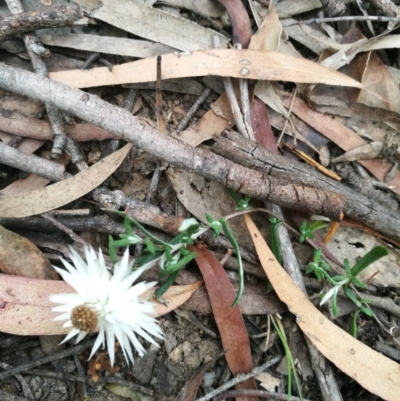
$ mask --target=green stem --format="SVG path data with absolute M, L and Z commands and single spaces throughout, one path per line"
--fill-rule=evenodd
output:
M 225 235 L 232 245 L 237 256 L 238 264 L 239 285 L 237 293 L 234 301 L 231 306 L 232 307 L 236 306 L 240 299 L 242 295 L 244 288 L 244 271 L 242 262 L 241 253 L 237 242 L 231 230 L 227 224 L 225 218 L 221 218 L 221 222 L 223 229 Z

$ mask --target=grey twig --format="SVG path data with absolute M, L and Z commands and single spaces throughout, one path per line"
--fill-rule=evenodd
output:
M 195 401 L 207 401 L 238 383 L 253 377 L 262 372 L 266 369 L 275 364 L 279 362 L 283 358 L 280 356 L 276 356 L 262 365 L 253 369 L 250 373 L 237 375 L 235 378 L 227 382 L 223 385 L 213 391 Z
M 288 394 L 278 393 L 268 391 L 264 390 L 252 390 L 243 389 L 237 390 L 228 391 L 215 397 L 213 401 L 220 401 L 224 400 L 228 398 L 235 398 L 247 396 L 248 397 L 259 397 L 268 399 L 272 399 L 276 401 L 286 401 L 288 398 L 292 401 L 312 401 L 307 399 L 297 397 L 292 395 L 289 398 Z
M 65 177 L 65 171 L 63 166 L 54 162 L 42 158 L 33 154 L 28 155 L 12 147 L 0 142 L 0 163 L 19 169 L 26 172 L 36 174 L 49 180 L 55 182 L 63 180 Z
M 211 88 L 205 88 L 201 94 L 193 104 L 182 119 L 178 125 L 176 129 L 176 133 L 178 133 L 185 129 L 189 123 L 190 120 L 198 110 L 203 103 L 207 98 L 211 92 Z
M 78 372 L 79 376 L 80 377 L 84 379 L 85 379 L 86 373 L 84 368 L 79 358 L 75 353 L 73 356 L 74 362 Z M 85 380 L 82 384 L 82 396 L 84 400 L 87 395 L 87 387 L 86 382 Z
M 330 22 L 356 21 L 367 21 L 390 22 L 395 22 L 400 23 L 400 17 L 375 16 L 344 16 L 340 17 L 315 18 L 306 20 L 285 23 L 284 20 L 282 24 L 284 28 L 289 26 L 305 24 L 310 24 L 314 23 L 318 24 Z
M 64 380 L 69 380 L 84 383 L 91 382 L 91 378 L 87 376 L 81 376 L 48 371 L 34 370 L 29 370 L 31 371 L 24 372 L 24 374 L 37 375 L 53 378 Z M 123 386 L 127 387 L 132 390 L 141 392 L 142 394 L 152 395 L 153 391 L 147 388 L 126 380 L 116 377 L 111 376 L 109 377 L 99 377 L 97 383 L 103 384 L 110 383 L 114 383 Z
M 233 87 L 232 83 L 231 78 L 227 77 L 222 79 L 224 84 L 226 94 L 228 98 L 235 121 L 236 128 L 241 135 L 250 140 L 249 134 L 248 134 L 245 126 L 244 121 L 243 115 L 240 109 Z
M 5 391 L 0 390 L 0 399 L 3 401 L 35 401 L 35 399 L 33 398 L 28 399 L 24 397 L 21 397 L 13 395 Z
M 242 109 L 244 125 L 246 130 L 247 136 L 251 141 L 256 141 L 255 135 L 251 123 L 250 102 L 249 98 L 248 81 L 247 79 L 239 79 L 239 88 L 241 104 L 241 109 Z
M 238 131 L 241 135 L 250 140 L 250 138 L 245 126 L 244 121 L 243 115 L 240 109 L 232 83 L 230 76 L 222 79 L 224 84 L 225 92 L 229 101 L 231 108 L 232 114 L 235 120 L 235 124 Z M 213 38 L 213 48 L 221 48 L 219 37 L 215 36 Z
M 124 107 L 123 108 L 129 112 L 131 112 L 134 103 L 137 95 L 137 90 L 130 88 L 132 89 L 128 89 L 124 103 Z M 101 159 L 113 153 L 118 150 L 120 144 L 120 140 L 118 139 L 113 139 L 108 142 L 103 151 L 101 155 Z
M 20 365 L 16 367 L 0 373 L 0 380 L 4 380 L 6 378 L 21 372 L 25 372 L 42 365 L 79 353 L 83 351 L 87 348 L 92 346 L 95 340 L 90 340 L 84 342 L 52 355 L 46 356 L 37 360 L 25 363 Z
M 88 167 L 87 166 L 83 159 L 82 155 L 73 141 L 66 138 L 65 130 L 59 113 L 55 107 L 46 103 L 46 108 L 51 125 L 53 130 L 54 138 L 52 153 L 52 157 L 57 158 L 61 158 L 64 147 L 66 146 L 68 151 L 71 153 L 71 160 L 77 167 L 80 171 Z M 44 48 L 36 34 L 32 32 L 23 35 L 24 42 L 34 70 L 39 76 L 47 77 L 47 68 L 41 56 L 44 55 L 48 56 L 48 54 L 43 50 Z M 20 0 L 5 0 L 12 14 L 18 14 L 23 13 L 23 8 Z
M 324 401 L 342 401 L 342 399 L 335 376 L 330 365 L 323 355 L 319 353 L 312 343 L 305 337 L 306 344 L 308 348 L 311 361 L 318 383 Z M 307 295 L 306 289 L 301 272 L 289 235 L 287 228 L 283 224 L 279 224 L 277 228 L 277 233 L 282 251 L 282 255 L 283 265 L 285 269 L 303 293 Z M 280 207 L 272 204 L 268 208 L 283 221 L 283 215 Z
M 158 161 L 151 180 L 149 190 L 147 194 L 146 195 L 145 202 L 148 203 L 152 203 L 153 198 L 156 193 L 156 192 L 161 175 L 162 169 L 161 170 L 162 164 L 160 161 Z
M 55 218 L 53 217 L 51 213 L 44 213 L 43 212 L 42 217 L 48 220 L 56 227 L 60 230 L 69 235 L 71 239 L 82 244 L 86 246 L 88 245 L 88 243 L 70 229 L 64 225 L 59 221 Z
M 100 54 L 96 52 L 91 54 L 90 54 L 81 66 L 80 69 L 82 70 L 89 69 L 96 60 L 100 58 Z
M 20 383 L 24 393 L 24 395 L 32 399 L 34 399 L 35 398 L 32 392 L 32 391 L 28 385 L 25 380 L 20 374 L 16 373 L 14 376 Z M 0 367 L 5 370 L 12 369 L 12 366 L 4 362 L 0 362 Z

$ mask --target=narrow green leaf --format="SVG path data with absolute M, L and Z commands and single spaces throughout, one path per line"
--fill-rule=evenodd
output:
M 357 318 L 359 314 L 360 311 L 358 310 L 352 314 L 350 325 L 350 329 L 349 331 L 351 335 L 355 338 L 357 338 Z
M 115 263 L 119 260 L 118 259 L 116 252 L 116 247 L 115 242 L 112 236 L 110 234 L 109 237 L 109 255 L 112 262 Z
M 376 246 L 360 259 L 358 260 L 351 270 L 351 273 L 353 277 L 355 277 L 363 271 L 363 270 L 376 261 L 385 256 L 388 255 L 388 249 L 382 246 Z
M 179 270 L 177 270 L 169 276 L 167 280 L 156 290 L 155 295 L 156 299 L 161 302 L 162 302 L 161 296 L 169 289 L 176 279 L 179 274 Z
M 227 238 L 232 245 L 236 254 L 238 263 L 239 286 L 235 299 L 231 307 L 236 306 L 240 299 L 244 289 L 244 270 L 239 246 L 232 232 L 227 223 L 225 218 L 220 218 L 220 222 L 223 228 L 224 233 Z

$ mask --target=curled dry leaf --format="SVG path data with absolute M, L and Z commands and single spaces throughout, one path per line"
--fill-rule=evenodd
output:
M 58 276 L 49 261 L 35 245 L 24 237 L 19 235 L 0 226 L 0 271 L 5 274 L 34 278 L 51 279 L 56 280 Z
M 363 88 L 362 84 L 344 74 L 320 65 L 312 61 L 281 53 L 250 50 L 218 49 L 210 49 L 208 50 L 194 51 L 189 54 L 171 53 L 163 56 L 162 63 L 163 79 L 180 78 L 198 76 L 215 75 L 229 77 L 262 80 L 285 81 L 304 83 L 316 83 Z M 114 66 L 111 73 L 107 67 L 94 68 L 88 71 L 76 70 L 49 73 L 49 78 L 71 86 L 80 88 L 143 82 L 156 81 L 156 58 L 145 59 Z
M 195 401 L 198 390 L 203 380 L 205 373 L 215 364 L 217 357 L 207 362 L 202 365 L 197 369 L 179 393 L 175 400 L 176 401 Z
M 233 35 L 233 40 L 234 44 L 239 43 L 242 45 L 242 48 L 247 48 L 249 44 L 252 34 L 251 24 L 249 16 L 244 5 L 241 0 L 218 0 L 226 9 L 229 15 L 232 25 Z
M 246 223 L 252 237 L 261 263 L 274 289 L 281 300 L 286 303 L 290 311 L 296 316 L 298 325 L 304 333 L 318 350 L 341 370 L 356 381 L 366 389 L 387 401 L 397 401 L 400 387 L 400 365 L 368 347 L 337 326 L 324 316 L 308 299 L 279 264 L 257 228 L 249 216 L 245 215 Z
M 68 293 L 76 292 L 66 282 L 35 279 L 0 274 L 0 331 L 18 335 L 48 335 L 65 334 L 69 332 L 71 328 L 63 328 L 63 322 L 52 320 L 58 315 L 50 310 L 57 305 L 49 301 L 49 294 Z M 189 285 L 181 286 L 172 286 L 163 296 L 166 305 L 155 302 L 155 318 L 173 310 L 188 300 L 195 291 L 202 285 L 201 281 Z M 142 295 L 146 299 L 150 299 L 154 295 L 155 288 Z
M 46 187 L 23 194 L 19 194 L 15 196 L 4 197 L 0 199 L 0 216 L 7 218 L 17 218 L 30 216 L 46 212 L 63 206 L 88 193 L 99 185 L 115 171 L 122 162 L 129 151 L 132 145 L 126 144 L 123 148 L 100 161 L 89 168 L 68 179 Z
M 283 29 L 272 3 L 269 7 L 269 12 L 263 21 L 258 30 L 251 38 L 249 49 L 257 50 L 272 51 L 278 51 L 280 43 L 282 31 Z

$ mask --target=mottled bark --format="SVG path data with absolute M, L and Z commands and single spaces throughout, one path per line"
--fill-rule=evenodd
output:
M 16 35 L 39 29 L 72 25 L 74 21 L 83 18 L 83 12 L 81 8 L 76 6 L 62 6 L 51 8 L 45 11 L 32 11 L 14 15 L 0 16 L 0 41 L 4 40 Z
M 249 141 L 233 132 L 226 132 L 214 138 L 217 142 L 213 145 L 212 150 L 235 162 L 250 168 L 258 170 L 268 174 L 272 177 L 290 179 L 291 182 L 338 193 L 345 197 L 343 212 L 348 216 L 396 239 L 400 239 L 400 226 L 398 223 L 400 214 L 383 206 L 379 203 L 360 194 L 345 186 L 339 182 L 335 181 L 320 173 L 311 167 L 303 163 L 288 159 L 270 152 L 251 141 Z
M 146 122 L 132 116 L 126 111 L 111 105 L 97 97 L 29 72 L 13 68 L 0 62 L 0 87 L 15 92 L 48 102 L 61 109 L 107 130 L 163 160 L 179 168 L 185 169 L 255 198 L 264 199 L 285 207 L 303 211 L 312 214 L 323 214 L 336 219 L 340 219 L 343 203 L 343 197 L 329 191 L 320 190 L 301 185 L 294 185 L 284 179 L 279 179 L 271 177 L 267 174 L 238 165 L 205 149 L 194 148 L 158 131 Z

